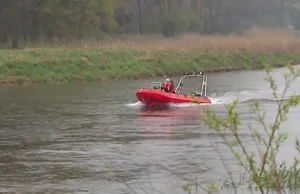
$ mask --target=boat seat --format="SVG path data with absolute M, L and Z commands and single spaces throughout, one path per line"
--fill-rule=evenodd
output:
M 162 86 L 161 82 L 152 82 L 151 84 L 151 88 L 156 89 L 161 89 L 161 85 Z
M 192 92 L 192 96 L 202 96 L 201 92 L 200 92 L 194 91 L 196 92 Z

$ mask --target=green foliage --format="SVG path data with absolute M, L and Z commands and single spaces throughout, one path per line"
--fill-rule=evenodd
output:
M 275 80 L 271 74 L 272 70 L 271 66 L 266 66 L 267 77 L 264 79 L 269 82 L 276 104 L 277 109 L 274 122 L 268 124 L 265 120 L 266 116 L 266 112 L 261 109 L 259 100 L 255 102 L 251 105 L 250 109 L 253 114 L 262 127 L 259 129 L 250 128 L 254 142 L 257 147 L 257 152 L 253 152 L 249 150 L 241 138 L 239 133 L 242 122 L 240 115 L 237 110 L 238 102 L 238 98 L 232 103 L 225 105 L 228 114 L 224 117 L 218 116 L 216 112 L 210 109 L 205 115 L 204 120 L 211 130 L 215 131 L 220 136 L 231 151 L 240 165 L 245 171 L 247 176 L 243 176 L 239 181 L 234 181 L 232 177 L 224 182 L 222 187 L 230 187 L 236 189 L 237 187 L 247 183 L 249 187 L 253 187 L 260 191 L 260 193 L 265 193 L 270 190 L 274 190 L 278 193 L 284 193 L 288 187 L 292 192 L 300 189 L 300 184 L 299 180 L 300 176 L 299 159 L 295 157 L 293 166 L 287 168 L 284 163 L 279 166 L 276 162 L 276 157 L 282 144 L 287 140 L 288 136 L 281 128 L 282 123 L 286 121 L 291 108 L 296 107 L 300 102 L 300 94 L 292 94 L 285 100 L 289 87 L 293 81 L 300 77 L 300 70 L 293 67 L 292 65 L 288 64 L 287 68 L 289 72 L 284 75 L 285 87 L 281 95 L 277 94 L 278 87 Z M 296 137 L 296 148 L 300 155 L 300 144 L 298 139 Z M 232 138 L 230 140 L 223 135 L 228 132 L 232 134 Z
M 127 78 L 134 78 L 163 75 L 167 72 L 170 74 L 180 74 L 186 71 L 197 71 L 201 69 L 204 71 L 213 71 L 233 68 L 234 66 L 243 69 L 249 67 L 257 68 L 262 67 L 264 63 L 276 63 L 279 61 L 287 60 L 292 58 L 299 61 L 300 57 L 296 54 L 292 54 L 288 53 L 274 56 L 273 54 L 269 53 L 235 52 L 229 53 L 220 51 L 212 52 L 200 52 L 191 50 L 186 52 L 174 51 L 145 51 L 118 49 L 117 50 L 103 49 L 100 50 L 96 49 L 27 49 L 15 51 L 5 50 L 0 51 L 0 74 L 3 83 L 14 81 L 11 79 L 20 80 L 26 82 L 30 81 L 45 82 L 66 82 L 78 80 L 101 80 Z M 255 57 L 257 61 L 255 65 L 251 62 L 251 57 Z
M 117 29 L 118 25 L 115 18 L 115 13 L 116 9 L 120 8 L 119 4 L 119 0 L 109 0 L 111 1 L 103 0 L 55 0 L 53 1 L 48 1 L 43 5 L 41 9 L 42 17 L 46 22 L 44 26 L 50 36 L 67 37 L 76 37 L 80 39 L 87 36 L 103 32 L 110 32 Z
M 46 37 L 50 40 L 57 38 L 61 40 L 68 40 L 81 39 L 91 37 L 98 37 L 105 33 L 111 33 L 119 31 L 125 20 L 119 18 L 121 17 L 125 18 L 129 16 L 129 10 L 130 0 L 44 0 L 46 1 L 34 0 L 10 1 L 2 0 L 0 2 L 0 6 L 6 8 L 0 10 L 1 31 L 0 32 L 0 41 L 4 44 L 9 41 L 10 37 L 13 37 L 13 43 L 17 49 L 20 36 L 22 35 L 25 43 L 29 35 L 32 41 L 35 41 L 41 37 Z

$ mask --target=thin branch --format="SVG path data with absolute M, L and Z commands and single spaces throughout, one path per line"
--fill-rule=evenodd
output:
M 195 182 L 197 183 L 193 183 L 193 181 L 184 177 L 179 173 L 177 173 L 171 170 L 164 166 L 153 161 L 154 164 L 167 172 L 168 172 L 173 175 L 182 180 L 189 182 L 191 186 L 196 186 L 196 185 L 205 191 L 205 192 L 209 193 L 209 191 L 202 186 L 197 184 L 199 183 Z
M 268 132 L 268 128 L 265 122 L 264 121 L 264 116 L 261 116 L 258 111 L 257 114 L 259 123 L 263 125 L 263 128 L 264 130 L 267 134 L 270 139 L 270 133 Z M 266 115 L 264 113 L 266 112 L 264 112 L 263 115 Z
M 273 141 L 276 129 L 275 127 L 277 126 L 279 122 L 279 118 L 281 111 L 282 105 L 282 101 L 280 101 L 278 105 L 278 108 L 276 116 L 274 123 L 274 128 L 273 126 L 272 130 L 269 140 L 267 148 L 266 153 L 264 156 L 262 166 L 260 171 L 260 175 L 259 175 L 261 178 L 263 171 L 264 173 L 265 164 L 266 166 L 266 161 L 271 145 Z M 290 82 L 287 81 L 286 84 L 286 86 L 281 97 L 281 99 L 283 99 L 286 93 L 288 88 L 287 86 Z M 278 100 L 277 97 L 276 95 L 276 100 Z
M 274 123 L 273 127 L 272 128 L 271 136 L 270 136 L 266 152 L 264 156 L 263 161 L 260 172 L 260 176 L 261 178 L 262 174 L 265 170 L 266 161 L 275 135 L 276 129 L 280 123 L 280 116 L 282 109 L 283 101 L 284 97 L 286 94 L 290 84 L 294 77 L 291 79 L 287 80 L 287 77 L 285 80 L 286 82 L 285 87 L 281 96 L 280 101 L 279 103 L 277 95 L 274 96 L 277 102 L 278 106 L 278 108 Z M 275 89 L 273 89 L 273 93 L 276 94 Z M 276 169 L 275 169 L 276 171 L 278 170 Z M 281 193 L 281 191 L 278 192 Z M 277 178 L 278 180 L 278 177 Z
M 221 153 L 218 145 L 217 144 L 217 143 L 214 144 L 216 145 L 215 149 L 219 155 L 221 159 L 221 161 L 230 178 L 230 179 L 232 182 L 233 183 L 234 183 L 233 176 L 232 177 L 232 172 L 231 172 L 226 164 L 224 159 Z M 234 193 L 237 194 L 237 191 L 235 187 L 234 188 Z
M 259 155 L 259 157 L 262 163 L 262 153 L 256 140 L 254 136 L 252 134 L 251 136 L 252 138 L 255 143 L 257 150 L 257 151 Z M 253 133 L 253 129 L 249 124 L 248 127 L 251 132 L 252 133 Z
M 225 143 L 230 149 L 233 155 L 234 154 L 235 156 L 235 152 L 232 146 L 230 146 L 230 145 L 224 135 L 225 134 L 220 133 L 222 134 L 220 135 L 222 139 L 223 139 Z M 250 176 L 251 174 L 251 172 L 249 170 L 239 158 L 238 160 L 240 164 L 245 170 Z

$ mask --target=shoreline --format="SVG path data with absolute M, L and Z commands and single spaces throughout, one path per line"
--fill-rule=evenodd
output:
M 27 49 L 25 50 L 0 50 L 0 86 L 12 86 L 38 84 L 80 83 L 113 80 L 135 80 L 167 75 L 170 76 L 178 76 L 185 72 L 202 71 L 206 73 L 216 73 L 221 72 L 263 69 L 266 64 L 270 64 L 273 68 L 284 67 L 288 61 L 296 66 L 300 60 L 300 56 L 298 53 L 282 52 L 263 52 L 243 51 L 239 50 L 233 51 L 208 51 L 190 50 L 182 51 L 160 50 L 145 51 L 129 49 Z
M 70 83 L 74 83 L 81 84 L 91 82 L 95 82 L 106 81 L 115 80 L 120 81 L 125 80 L 121 78 L 119 79 L 113 79 L 107 80 L 97 79 L 90 81 L 81 79 L 69 81 L 68 82 L 52 81 L 47 82 L 38 80 L 34 80 L 18 81 L 17 79 L 1 80 L 0 81 L 0 86 L 20 86 L 24 85 L 43 84 L 53 84 Z M 232 67 L 223 67 L 211 69 L 203 70 L 204 73 L 217 73 L 226 72 L 243 71 L 247 71 L 260 70 L 264 69 L 264 66 L 257 66 L 251 69 L 247 69 L 244 67 L 238 66 L 234 66 Z M 131 78 L 128 80 L 134 80 L 145 79 L 158 76 L 160 75 L 153 75 L 155 76 L 151 76 L 137 77 Z M 276 64 L 271 64 L 272 68 L 281 68 L 286 66 L 286 64 L 278 63 L 274 63 Z M 178 73 L 171 73 L 167 75 L 170 76 L 179 76 L 182 74 Z M 297 65 L 300 63 L 292 63 L 292 65 Z

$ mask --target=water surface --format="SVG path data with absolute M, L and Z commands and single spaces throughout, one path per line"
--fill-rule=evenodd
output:
M 201 119 L 201 115 L 205 114 L 205 106 L 194 106 L 190 105 L 176 106 L 157 111 L 144 109 L 141 104 L 136 102 L 135 93 L 137 88 L 149 86 L 151 81 L 158 81 L 154 78 L 146 80 L 116 81 L 111 82 L 80 84 L 41 85 L 15 87 L 0 87 L 0 188 L 8 188 L 12 186 L 20 189 L 24 193 L 109 193 L 113 194 L 126 193 L 183 193 L 182 186 L 188 181 L 197 182 L 200 186 L 212 181 L 220 181 L 228 177 L 215 146 L 216 141 L 221 143 L 221 138 L 208 129 Z M 244 123 L 240 132 L 246 146 L 250 149 L 255 150 L 247 123 L 257 127 L 249 110 L 249 104 L 256 99 L 260 99 L 263 107 L 269 114 L 269 120 L 273 119 L 276 108 L 276 103 L 273 99 L 268 83 L 262 79 L 266 74 L 262 71 L 253 71 L 249 72 L 231 72 L 208 74 L 208 94 L 213 98 L 213 104 L 209 106 L 217 111 L 220 115 L 225 114 L 224 104 L 236 98 L 240 98 L 239 111 Z M 283 129 L 289 133 L 290 139 L 283 145 L 279 160 L 286 160 L 292 163 L 292 158 L 296 153 L 294 149 L 294 137 L 299 136 L 298 123 L 300 112 L 298 108 L 292 110 L 288 121 L 283 125 Z M 234 173 L 239 174 L 241 170 L 225 145 L 221 144 L 219 150 Z M 285 83 L 281 76 L 285 69 L 276 69 L 274 75 L 279 82 L 281 91 Z M 300 93 L 300 81 L 296 80 L 288 93 Z M 175 82 L 179 78 L 173 78 Z

